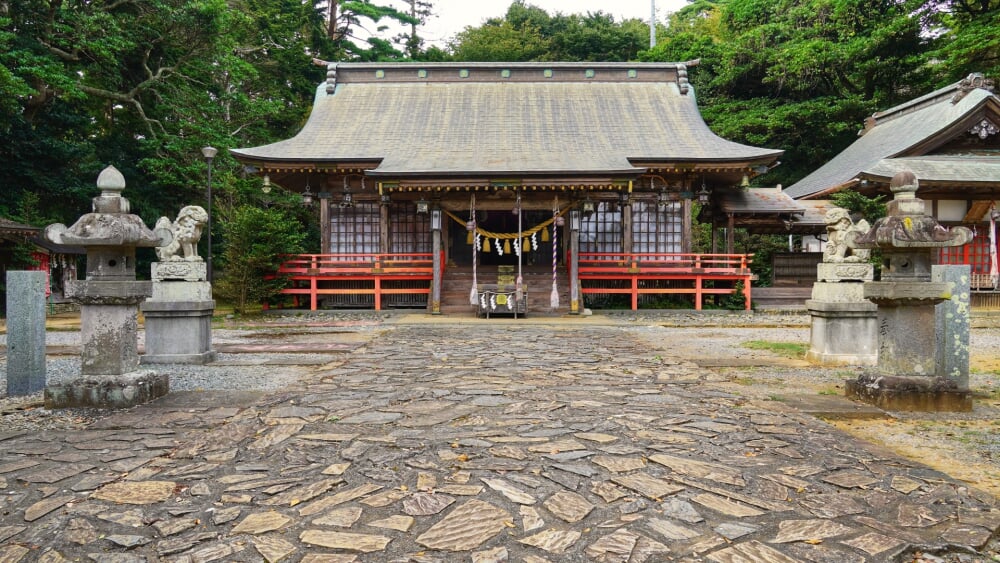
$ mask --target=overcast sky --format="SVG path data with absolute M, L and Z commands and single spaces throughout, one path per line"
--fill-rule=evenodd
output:
M 435 15 L 420 32 L 426 42 L 443 47 L 447 40 L 468 26 L 480 26 L 487 18 L 504 16 L 511 2 L 510 0 L 432 0 Z M 649 21 L 651 7 L 651 0 L 527 0 L 528 4 L 537 6 L 545 10 L 551 15 L 561 12 L 565 14 L 602 11 L 614 15 L 617 21 L 628 18 L 638 18 Z M 668 14 L 677 10 L 687 4 L 686 0 L 656 0 L 657 22 L 664 22 Z

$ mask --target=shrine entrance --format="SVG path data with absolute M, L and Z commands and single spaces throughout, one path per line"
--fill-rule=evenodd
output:
M 448 222 L 448 254 L 450 262 L 458 266 L 471 266 L 474 254 L 478 254 L 479 265 L 485 267 L 518 264 L 518 245 L 516 237 L 500 238 L 492 238 L 485 233 L 497 234 L 501 237 L 518 234 L 518 215 L 508 211 L 477 211 L 477 226 L 480 233 L 479 252 L 473 253 L 474 236 L 470 242 L 470 234 L 465 224 L 460 224 L 453 220 Z M 526 210 L 522 211 L 520 245 L 523 249 L 521 260 L 522 266 L 542 266 L 551 267 L 553 251 L 551 223 L 541 230 L 537 227 L 543 223 L 552 219 L 552 212 L 545 210 Z M 563 242 L 564 238 L 561 231 L 558 236 L 557 261 L 561 265 L 564 261 Z M 468 217 L 468 210 L 454 215 Z

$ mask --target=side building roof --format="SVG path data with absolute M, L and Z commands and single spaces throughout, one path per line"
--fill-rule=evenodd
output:
M 719 138 L 702 120 L 684 63 L 354 63 L 329 65 L 327 82 L 319 86 L 309 119 L 301 131 L 292 138 L 264 146 L 231 150 L 235 157 L 249 163 L 268 165 L 367 163 L 369 176 L 391 177 L 526 174 L 549 175 L 633 175 L 643 172 L 643 163 L 770 163 L 783 151 L 748 146 Z
M 986 105 L 1000 110 L 1000 101 L 979 74 L 970 77 L 941 89 L 885 111 L 876 113 L 868 119 L 859 139 L 824 165 L 786 189 L 787 194 L 797 199 L 822 196 L 859 181 L 861 173 L 883 171 L 890 167 L 889 159 L 923 156 L 967 129 L 974 120 L 982 119 Z M 938 172 L 944 172 L 946 167 L 940 162 L 936 166 Z M 932 163 L 923 163 L 929 170 Z M 953 166 L 949 173 L 955 173 Z

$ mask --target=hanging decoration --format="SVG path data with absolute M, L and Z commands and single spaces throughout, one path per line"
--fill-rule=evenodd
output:
M 558 195 L 554 199 L 553 208 L 552 231 L 552 288 L 550 296 L 550 307 L 554 310 L 559 309 L 559 296 L 557 282 L 557 272 L 558 246 L 557 242 L 558 236 L 558 223 L 557 219 L 561 216 L 558 201 Z M 547 233 L 546 229 L 543 233 Z
M 468 236 L 473 245 L 472 254 L 472 259 L 473 275 L 470 293 L 470 304 L 474 306 L 478 304 L 478 291 L 477 270 L 478 254 L 477 249 L 479 242 L 479 235 L 476 231 L 475 224 L 475 194 L 472 194 L 470 204 L 470 220 L 467 222 Z
M 484 253 L 490 253 L 491 251 L 491 246 L 489 238 L 485 238 L 482 244 L 481 251 Z M 478 232 L 476 236 L 480 236 Z
M 522 244 L 521 244 L 523 233 L 523 213 L 521 213 L 521 189 L 518 189 L 516 196 L 516 207 L 518 211 L 518 230 L 517 237 L 514 239 L 518 257 L 517 266 L 516 291 L 516 301 L 519 302 L 523 299 L 522 257 Z M 512 307 L 509 303 L 508 308 Z
M 547 232 L 545 232 L 557 217 L 561 218 L 568 212 L 569 208 L 568 206 L 558 210 L 554 215 L 554 217 L 546 220 L 530 228 L 518 232 L 506 233 L 499 233 L 486 230 L 480 227 L 477 221 L 474 232 L 487 239 L 512 240 L 529 236 L 542 232 L 542 240 L 548 242 Z M 468 221 L 457 216 L 453 213 L 447 210 L 442 210 L 445 214 L 460 225 L 467 226 Z

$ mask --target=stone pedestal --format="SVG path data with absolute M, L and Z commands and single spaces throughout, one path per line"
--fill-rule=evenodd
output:
M 145 318 L 145 352 L 141 359 L 142 364 L 172 363 L 193 364 L 204 364 L 213 361 L 217 355 L 211 345 L 211 321 L 215 306 L 209 282 L 205 281 L 206 267 L 204 262 L 193 262 L 152 263 L 153 280 L 153 296 L 140 306 Z M 202 281 L 188 281 L 199 277 Z
M 811 316 L 810 348 L 806 356 L 808 362 L 825 366 L 874 366 L 877 362 L 877 307 L 873 303 L 865 301 L 845 302 L 827 302 L 815 300 L 806 300 L 806 306 Z
M 806 301 L 806 306 L 811 316 L 810 348 L 805 359 L 815 364 L 827 366 L 874 366 L 877 361 L 877 340 L 876 305 L 865 299 L 863 292 L 864 282 L 873 279 L 873 266 L 867 263 L 822 263 L 817 266 L 818 281 L 813 286 L 812 299 Z

